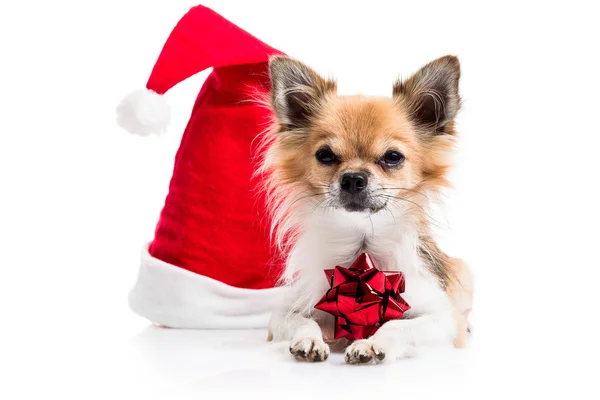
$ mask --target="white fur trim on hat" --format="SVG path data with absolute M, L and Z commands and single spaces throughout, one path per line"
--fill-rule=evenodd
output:
M 141 264 L 136 282 L 129 294 L 129 305 L 134 312 L 156 324 L 172 328 L 207 329 L 240 329 L 267 328 L 271 313 L 282 298 L 284 288 L 254 289 L 237 288 L 159 260 L 151 256 L 147 245 L 142 249 Z
M 133 134 L 144 136 L 152 134 L 162 134 L 167 130 L 170 120 L 170 108 L 163 95 L 161 95 L 151 90 L 143 89 L 130 92 L 120 103 L 117 108 L 117 123 L 124 129 Z

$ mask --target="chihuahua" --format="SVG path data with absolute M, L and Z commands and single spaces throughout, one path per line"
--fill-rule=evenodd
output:
M 345 349 L 345 361 L 349 364 L 373 364 L 415 356 L 421 349 L 444 347 L 465 348 L 470 330 L 468 319 L 472 307 L 473 281 L 471 272 L 462 260 L 448 256 L 436 244 L 433 231 L 432 206 L 440 201 L 443 190 L 450 186 L 447 176 L 456 142 L 455 118 L 461 106 L 459 91 L 460 65 L 457 57 L 448 55 L 430 62 L 407 79 L 394 82 L 392 97 L 340 96 L 334 80 L 320 76 L 315 70 L 299 61 L 286 56 L 273 56 L 269 62 L 271 90 L 266 101 L 273 112 L 273 122 L 265 137 L 268 144 L 259 173 L 264 174 L 264 189 L 267 193 L 273 235 L 286 261 L 280 283 L 287 288 L 279 308 L 273 313 L 269 325 L 269 340 L 290 342 L 289 350 L 295 359 L 314 362 L 326 360 L 335 345 Z M 323 271 L 338 265 L 348 267 L 362 252 L 369 253 L 378 269 L 403 272 L 407 286 L 402 296 L 410 306 L 403 318 L 386 322 L 370 337 L 352 342 L 333 339 L 334 317 L 313 307 L 330 287 Z

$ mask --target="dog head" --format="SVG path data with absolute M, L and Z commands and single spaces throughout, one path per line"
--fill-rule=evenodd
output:
M 400 209 L 399 205 L 422 204 L 426 191 L 434 191 L 448 184 L 446 178 L 455 136 L 454 119 L 460 107 L 459 87 L 460 69 L 458 58 L 446 56 L 430 62 L 406 80 L 395 81 L 391 98 L 338 95 L 335 81 L 320 76 L 316 71 L 296 60 L 278 55 L 270 60 L 269 68 L 272 85 L 269 102 L 276 118 L 272 133 L 272 141 L 265 158 L 265 169 L 272 171 L 271 188 L 277 193 L 274 197 L 287 204 L 289 213 L 308 204 L 313 208 L 330 208 L 351 213 L 373 214 L 385 209 L 391 210 Z

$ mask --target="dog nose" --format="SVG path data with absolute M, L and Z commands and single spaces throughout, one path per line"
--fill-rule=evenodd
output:
M 367 187 L 368 181 L 368 176 L 364 173 L 346 173 L 342 175 L 340 182 L 341 189 L 352 194 L 355 194 L 363 190 Z

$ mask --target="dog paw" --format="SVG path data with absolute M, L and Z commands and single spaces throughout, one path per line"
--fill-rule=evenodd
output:
M 385 358 L 385 354 L 381 348 L 376 343 L 371 340 L 359 340 L 354 342 L 346 349 L 345 356 L 345 361 L 347 364 L 358 365 L 376 364 L 382 362 Z
M 330 351 L 329 347 L 323 340 L 314 338 L 300 338 L 292 342 L 289 349 L 291 354 L 298 360 L 313 361 L 315 362 L 324 361 L 329 357 Z

